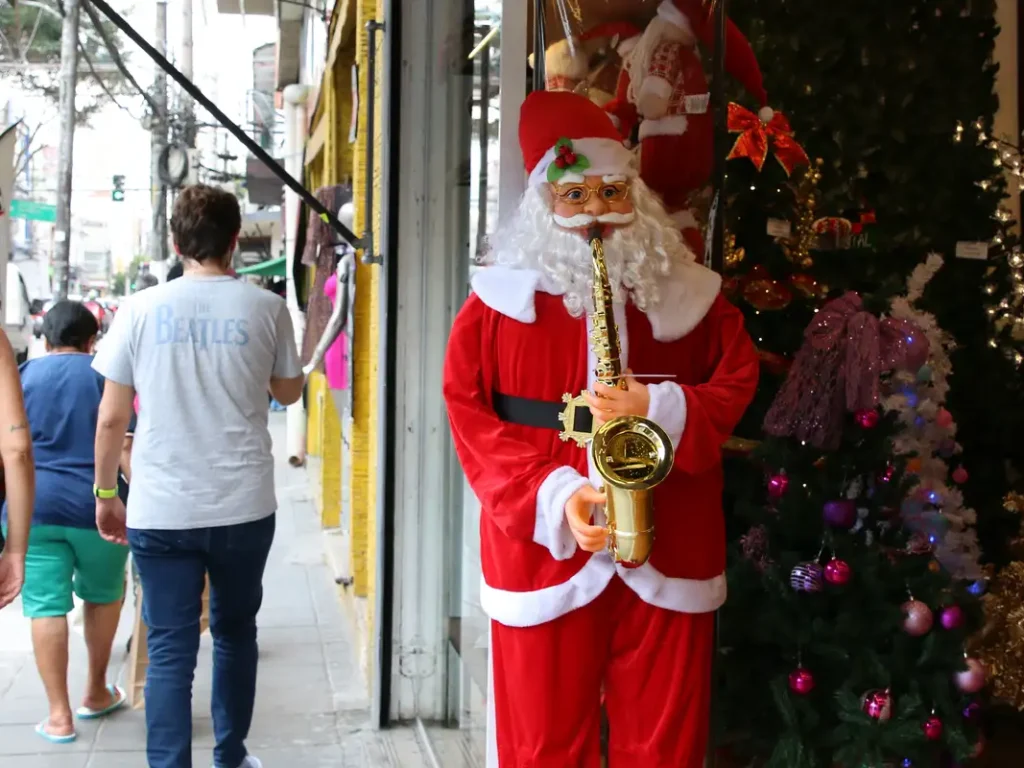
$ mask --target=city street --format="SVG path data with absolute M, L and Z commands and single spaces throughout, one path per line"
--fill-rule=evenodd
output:
M 426 764 L 411 728 L 379 732 L 370 727 L 367 690 L 357 667 L 352 631 L 324 556 L 322 531 L 310 498 L 305 471 L 289 467 L 284 455 L 284 414 L 271 414 L 271 427 L 275 442 L 277 491 L 279 506 L 277 533 L 265 580 L 265 598 L 260 617 L 260 669 L 255 718 L 248 745 L 267 768 L 319 767 L 324 768 L 417 768 Z M 20 602 L 0 611 L 0 764 L 6 768 L 139 768 L 145 765 L 144 711 L 123 710 L 102 721 L 77 724 L 79 740 L 63 747 L 45 743 L 32 730 L 46 714 L 46 702 L 33 660 L 28 622 L 22 617 Z M 208 633 L 203 638 L 196 677 L 193 714 L 195 766 L 210 766 L 213 738 L 209 707 L 211 668 L 211 640 Z M 122 613 L 110 678 L 124 685 L 126 650 L 134 607 L 130 598 Z M 72 615 L 70 684 L 73 700 L 84 684 L 84 652 L 80 622 Z

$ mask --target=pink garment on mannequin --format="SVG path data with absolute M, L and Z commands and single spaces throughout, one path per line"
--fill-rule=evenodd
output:
M 327 351 L 324 357 L 324 366 L 329 388 L 334 389 L 348 389 L 348 374 L 347 357 L 348 335 L 347 331 L 343 331 Z M 337 299 L 337 274 L 332 274 L 327 280 L 324 286 L 324 295 L 329 298 L 333 306 Z

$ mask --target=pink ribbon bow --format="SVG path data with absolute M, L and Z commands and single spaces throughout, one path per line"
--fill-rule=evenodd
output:
M 862 299 L 855 293 L 850 292 L 826 304 L 805 331 L 805 340 L 783 385 L 765 418 L 764 428 L 767 433 L 777 437 L 792 436 L 823 450 L 833 450 L 839 446 L 845 413 L 873 408 L 878 405 L 881 374 L 898 367 L 916 370 L 928 360 L 928 341 L 920 329 L 908 321 L 892 318 L 880 319 L 864 309 Z

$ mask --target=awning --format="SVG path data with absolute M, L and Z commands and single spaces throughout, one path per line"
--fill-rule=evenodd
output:
M 252 275 L 274 277 L 286 277 L 286 257 L 280 257 L 236 270 L 237 275 Z

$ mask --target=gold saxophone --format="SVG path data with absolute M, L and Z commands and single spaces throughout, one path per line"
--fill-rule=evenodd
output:
M 610 550 L 616 562 L 635 567 L 644 564 L 651 554 L 654 538 L 653 489 L 666 479 L 673 465 L 674 451 L 669 437 L 659 425 L 644 417 L 626 416 L 608 421 L 596 430 L 590 443 L 590 453 L 596 468 L 604 482 Z M 625 389 L 626 383 L 622 376 L 618 330 L 614 320 L 613 296 L 604 257 L 601 229 L 596 227 L 589 235 L 592 254 L 594 307 L 591 342 L 597 360 L 596 379 L 607 386 Z

